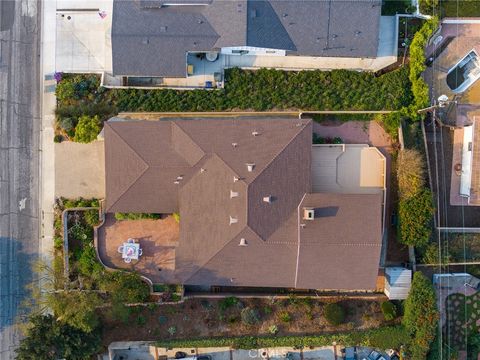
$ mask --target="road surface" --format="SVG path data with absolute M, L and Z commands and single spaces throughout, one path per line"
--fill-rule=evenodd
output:
M 13 325 L 24 311 L 20 305 L 27 294 L 25 286 L 34 280 L 30 265 L 38 256 L 39 244 L 39 166 L 40 92 L 40 16 L 41 4 L 35 0 L 0 0 L 0 7 L 0 360 L 14 359 L 14 350 L 20 338 L 19 330 Z

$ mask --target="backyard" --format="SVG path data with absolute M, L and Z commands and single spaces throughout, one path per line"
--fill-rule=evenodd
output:
M 183 303 L 175 305 L 167 305 L 157 306 L 153 304 L 146 307 L 134 307 L 129 309 L 129 317 L 121 321 L 101 316 L 103 327 L 103 343 L 107 346 L 111 341 L 132 340 L 184 339 L 216 337 L 255 336 L 324 334 L 354 330 L 364 330 L 394 324 L 396 320 L 386 321 L 381 309 L 380 302 L 371 300 L 355 300 L 343 301 L 339 298 L 339 304 L 345 316 L 340 325 L 333 325 L 325 318 L 325 308 L 327 303 L 311 298 L 298 298 L 294 296 L 285 299 L 268 298 L 240 299 L 233 297 L 222 299 L 188 299 Z

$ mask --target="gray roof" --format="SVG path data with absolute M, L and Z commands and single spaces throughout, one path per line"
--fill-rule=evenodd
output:
M 136 1 L 114 0 L 113 12 L 112 41 L 113 71 L 115 75 L 148 76 L 186 76 L 186 53 L 190 51 L 209 51 L 223 47 L 248 46 L 287 50 L 287 54 L 313 56 L 360 57 L 376 57 L 377 53 L 381 7 L 381 0 L 253 0 L 140 0 Z M 182 6 L 163 6 L 167 3 L 192 3 L 196 5 Z
M 179 211 L 181 220 L 179 244 L 175 251 L 175 278 L 177 282 L 195 285 L 251 286 L 359 290 L 375 288 L 381 247 L 381 195 L 311 194 L 311 151 L 312 121 L 293 118 L 230 118 L 165 119 L 154 121 L 112 119 L 105 124 L 106 212 L 145 212 L 168 213 Z M 316 218 L 312 221 L 302 221 L 303 207 L 315 207 Z M 241 239 L 245 239 L 248 246 L 239 246 Z M 247 164 L 254 164 L 253 170 L 249 171 Z

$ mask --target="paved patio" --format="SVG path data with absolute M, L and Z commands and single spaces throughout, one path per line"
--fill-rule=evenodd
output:
M 169 283 L 174 282 L 173 276 L 173 272 L 175 268 L 175 253 L 179 238 L 179 225 L 173 217 L 169 216 L 164 219 L 156 220 L 129 220 L 117 221 L 114 217 L 114 215 L 109 213 L 106 216 L 105 224 L 98 230 L 97 244 L 100 258 L 106 266 L 113 268 L 135 271 L 147 277 L 154 283 Z M 134 260 L 129 264 L 125 263 L 118 251 L 118 247 L 122 245 L 129 238 L 133 238 L 140 244 L 143 254 L 138 260 Z

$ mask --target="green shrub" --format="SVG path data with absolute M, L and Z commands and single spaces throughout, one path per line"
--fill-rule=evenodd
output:
M 84 218 L 87 224 L 91 226 L 92 227 L 94 227 L 99 224 L 100 221 L 99 216 L 99 211 L 97 210 L 86 210 L 84 213 Z
M 399 228 L 400 242 L 407 245 L 418 246 L 424 246 L 428 243 L 432 230 L 431 223 L 434 210 L 431 191 L 427 189 L 423 189 L 420 193 L 412 197 L 400 200 L 399 205 Z
M 125 303 L 142 303 L 149 299 L 150 292 L 150 288 L 141 278 L 137 273 L 132 273 L 121 271 L 116 271 L 114 272 L 106 272 L 100 283 L 100 288 L 109 293 L 114 301 Z
M 425 15 L 431 15 L 433 14 L 433 10 L 436 9 L 438 10 L 438 0 L 418 0 L 418 3 L 420 8 L 420 12 Z
M 289 323 L 292 319 L 290 312 L 284 311 L 280 313 L 279 314 L 279 318 L 282 322 Z
M 239 302 L 238 298 L 231 296 L 232 297 L 227 297 L 219 301 L 218 305 L 220 310 L 220 311 L 224 311 L 233 306 L 237 305 Z
M 100 120 L 97 115 L 91 117 L 84 115 L 79 118 L 78 123 L 75 129 L 75 133 L 74 140 L 76 142 L 84 143 L 88 143 L 94 141 L 97 137 L 101 130 Z
M 173 217 L 178 224 L 180 221 L 180 214 L 176 212 L 174 214 L 173 212 Z
M 138 326 L 143 327 L 146 323 L 146 318 L 144 316 L 140 315 L 137 318 L 136 322 Z
M 57 143 L 61 143 L 64 139 L 62 135 L 58 134 L 54 136 L 54 142 Z
M 425 359 L 430 347 L 430 345 L 435 338 L 436 334 L 439 315 L 437 308 L 435 291 L 431 282 L 420 272 L 416 272 L 413 277 L 410 291 L 408 297 L 405 301 L 404 310 L 404 316 L 402 322 L 412 339 L 411 343 L 409 347 L 410 357 L 413 360 L 421 360 Z
M 92 243 L 88 245 L 84 245 L 83 250 L 82 248 L 81 254 L 78 260 L 78 268 L 81 274 L 85 276 L 89 276 L 95 279 L 99 279 L 103 273 L 104 269 L 102 265 L 98 260 L 97 255 L 95 248 Z
M 340 305 L 336 303 L 329 303 L 331 304 L 327 304 L 324 308 L 324 315 L 326 319 L 331 325 L 335 325 L 335 326 L 339 325 L 343 323 L 345 319 L 345 312 L 344 308 Z
M 397 314 L 396 309 L 396 305 L 389 301 L 385 301 L 381 303 L 381 309 L 384 316 L 385 320 L 390 321 L 396 318 Z
M 147 213 L 115 213 L 115 219 L 120 221 L 123 220 L 135 220 L 154 219 L 159 219 L 161 218 L 161 214 Z
M 278 327 L 276 325 L 272 325 L 268 328 L 268 332 L 273 335 L 276 335 L 279 331 Z
M 255 309 L 250 307 L 245 307 L 241 312 L 241 316 L 242 322 L 246 325 L 254 325 L 260 322 L 260 316 L 259 312 Z

